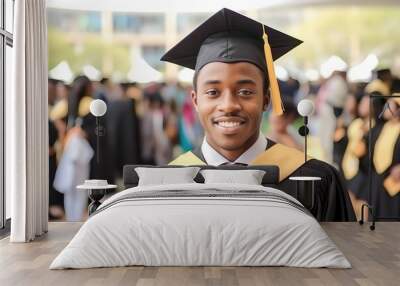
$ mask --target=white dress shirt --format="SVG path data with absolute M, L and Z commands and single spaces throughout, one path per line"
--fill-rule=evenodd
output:
M 260 133 L 258 138 L 254 144 L 242 154 L 233 162 L 230 161 L 223 156 L 214 149 L 207 141 L 205 136 L 201 148 L 202 153 L 207 164 L 210 165 L 218 166 L 225 163 L 230 164 L 240 163 L 249 165 L 256 157 L 266 150 L 268 142 L 266 138 Z

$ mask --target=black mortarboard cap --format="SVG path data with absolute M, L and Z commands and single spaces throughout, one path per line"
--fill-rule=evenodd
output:
M 241 62 L 243 61 L 252 63 L 259 67 L 269 78 L 274 111 L 278 114 L 282 113 L 279 89 L 277 85 L 274 69 L 273 61 L 279 58 L 297 46 L 302 43 L 302 41 L 271 28 L 245 16 L 228 9 L 224 8 L 213 15 L 182 40 L 167 52 L 160 60 L 169 62 L 198 71 L 207 64 L 213 62 Z

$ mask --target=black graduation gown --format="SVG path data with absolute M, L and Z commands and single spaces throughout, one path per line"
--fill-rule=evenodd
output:
M 335 163 L 339 166 L 339 170 L 341 175 L 344 179 L 347 190 L 352 192 L 356 198 L 362 200 L 367 201 L 367 194 L 366 190 L 367 186 L 367 174 L 360 164 L 359 169 L 356 175 L 350 179 L 346 179 L 343 169 L 342 164 L 344 156 L 349 140 L 348 135 L 346 129 L 346 135 L 340 140 L 334 143 L 334 159 Z
M 397 193 L 394 197 L 390 196 L 384 186 L 384 180 L 389 176 L 391 168 L 395 165 L 400 164 L 400 137 L 398 137 L 394 149 L 392 162 L 389 168 L 381 174 L 378 174 L 373 163 L 371 163 L 372 167 L 371 182 L 371 191 L 369 203 L 375 208 L 375 215 L 377 220 L 400 220 L 400 193 Z M 384 122 L 381 121 L 371 129 L 371 133 L 372 159 L 374 156 L 375 144 L 384 126 Z M 369 157 L 367 153 L 363 158 L 362 162 L 362 166 L 365 172 L 368 173 L 369 161 Z M 365 189 L 364 195 L 368 201 L 368 184 Z M 365 139 L 368 145 L 368 133 Z
M 57 168 L 57 161 L 56 154 L 54 151 L 55 144 L 58 139 L 58 132 L 53 122 L 49 120 L 48 124 L 49 132 L 49 148 L 53 148 L 53 152 L 49 154 L 49 204 L 50 206 L 55 205 L 62 207 L 63 207 L 63 194 L 55 190 L 53 186 L 53 184 Z
M 365 201 L 369 200 L 368 199 L 368 191 L 367 193 L 368 187 L 368 177 L 366 173 L 362 170 L 358 170 L 360 171 L 351 179 L 346 181 L 346 185 L 349 191 L 351 191 L 357 199 Z
M 322 181 L 316 181 L 315 190 L 315 197 L 314 206 L 310 211 L 318 221 L 355 221 L 356 219 L 355 215 L 343 178 L 335 168 L 327 163 L 316 159 L 309 160 L 292 173 L 290 176 L 312 176 L 321 177 Z M 290 180 L 286 178 L 277 185 L 277 188 L 289 194 L 294 195 L 296 188 L 296 182 Z M 205 160 L 200 147 L 191 152 L 205 162 Z M 268 149 L 277 143 L 268 139 L 268 144 L 267 149 Z
M 333 161 L 337 166 L 341 166 L 343 157 L 348 143 L 348 138 L 346 133 L 340 140 L 336 141 L 334 141 L 333 146 Z
M 117 176 L 122 177 L 123 165 L 140 164 L 140 157 L 141 143 L 139 118 L 136 114 L 135 108 L 135 103 L 134 99 L 123 99 L 121 100 L 113 101 L 108 104 L 107 121 L 107 137 L 109 142 L 113 173 Z

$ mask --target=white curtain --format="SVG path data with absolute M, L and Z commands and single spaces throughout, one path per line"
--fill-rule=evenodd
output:
M 14 63 L 12 89 L 11 97 L 6 99 L 6 162 L 7 166 L 6 181 L 6 187 L 11 189 L 11 233 L 10 242 L 28 242 L 43 234 L 48 228 L 48 123 L 47 90 L 47 39 L 46 0 L 17 0 L 15 4 L 13 61 Z

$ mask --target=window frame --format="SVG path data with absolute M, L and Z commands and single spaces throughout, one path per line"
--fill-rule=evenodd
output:
M 11 84 L 5 82 L 6 64 L 6 58 L 10 55 L 6 55 L 6 46 L 13 48 L 13 34 L 6 30 L 6 16 L 10 17 L 10 15 L 6 15 L 6 0 L 0 0 L 1 9 L 0 11 L 1 15 L 0 28 L 0 64 L 1 62 L 0 71 L 0 237 L 5 235 L 9 233 L 10 227 L 10 219 L 7 219 L 6 214 L 6 200 L 5 177 L 5 130 L 6 126 L 5 121 L 5 112 L 6 84 Z M 11 2 L 13 14 L 14 14 L 15 0 L 9 0 Z M 11 15 L 13 19 L 14 15 Z

